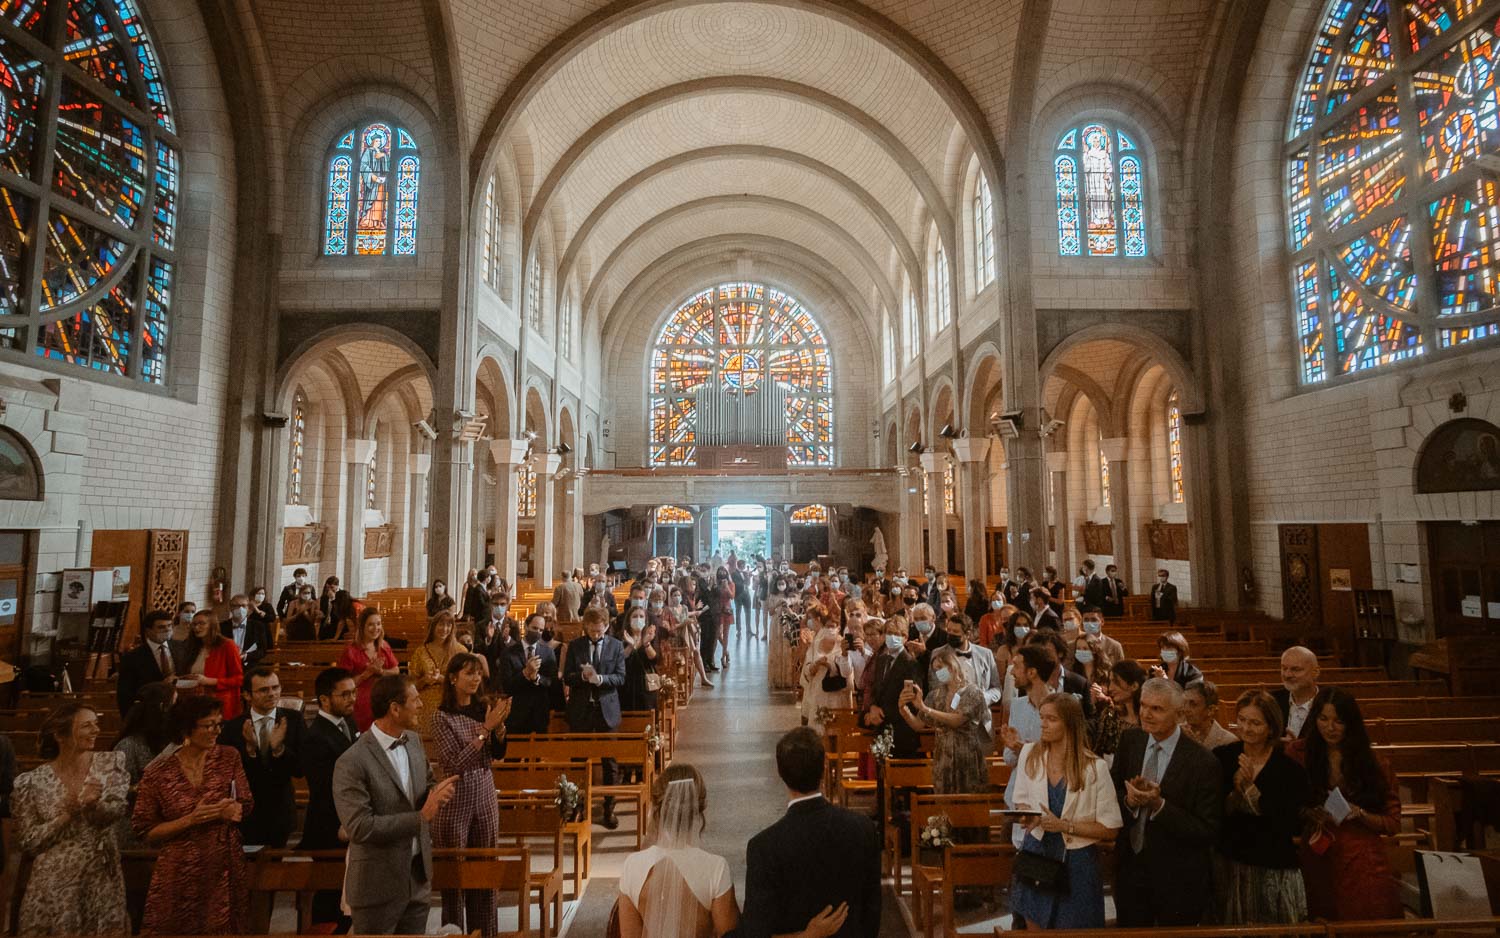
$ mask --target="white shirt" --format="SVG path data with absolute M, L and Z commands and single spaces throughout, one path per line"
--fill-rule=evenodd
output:
M 244 644 L 247 628 L 246 624 L 237 624 L 232 627 L 232 638 L 238 648 L 244 651 Z
M 263 738 L 268 740 L 275 726 L 277 713 L 274 708 L 270 714 L 263 714 L 251 708 L 248 713 L 249 718 L 252 722 L 257 744 Z
M 382 731 L 376 723 L 372 723 L 369 732 L 374 734 L 377 742 L 396 771 L 397 776 L 402 779 L 405 791 L 409 800 L 413 800 L 413 781 L 411 775 L 409 754 L 406 746 L 391 746 L 397 739 Z M 416 855 L 421 851 L 418 837 L 412 837 L 412 856 Z M 412 745 L 409 740 L 407 746 Z
M 817 792 L 801 796 L 788 800 L 787 807 L 789 808 L 796 804 L 823 797 L 822 793 Z
M 1317 695 L 1316 689 L 1305 703 L 1299 704 L 1292 700 L 1289 692 L 1289 707 L 1286 730 L 1287 734 L 1295 738 L 1299 736 L 1304 725 L 1310 714 L 1311 706 Z

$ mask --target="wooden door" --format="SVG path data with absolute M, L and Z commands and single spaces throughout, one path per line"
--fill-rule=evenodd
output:
M 29 599 L 32 589 L 28 587 L 33 581 L 31 545 L 32 533 L 27 531 L 0 531 L 0 658 L 13 664 L 18 662 L 20 656 L 22 629 L 29 624 Z
M 1428 543 L 1434 608 L 1434 625 L 1437 637 L 1476 634 L 1493 634 L 1500 630 L 1500 522 L 1488 521 L 1475 524 L 1456 522 L 1429 522 L 1425 524 Z
M 1357 631 L 1353 590 L 1365 590 L 1374 588 L 1370 555 L 1368 524 L 1318 524 L 1317 529 L 1318 576 L 1323 631 L 1325 636 L 1340 653 L 1349 653 L 1355 648 Z
M 992 527 L 986 529 L 985 536 L 987 546 L 986 555 L 986 575 L 990 577 L 998 577 L 1002 569 L 1007 567 L 1006 532 L 1006 527 Z
M 1319 587 L 1318 530 L 1316 525 L 1302 524 L 1278 525 L 1282 587 L 1283 617 L 1287 623 L 1303 627 L 1307 634 L 1315 632 L 1320 628 L 1322 620 L 1321 593 Z

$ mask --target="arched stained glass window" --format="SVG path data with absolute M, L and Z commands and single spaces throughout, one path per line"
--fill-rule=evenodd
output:
M 935 314 L 934 319 L 934 332 L 939 332 L 952 323 L 952 312 L 950 296 L 949 267 L 945 249 L 940 244 L 936 247 L 934 266 L 933 301 Z
M 367 466 L 366 505 L 367 509 L 375 509 L 378 477 L 378 448 L 371 452 Z
M 1291 113 L 1287 147 L 1288 219 L 1302 382 L 1316 383 L 1500 335 L 1500 173 L 1494 168 L 1500 151 L 1500 93 L 1495 72 L 1500 60 L 1495 3 L 1482 0 L 1337 0 L 1327 9 L 1302 74 Z
M 496 230 L 496 205 L 495 201 L 496 181 L 493 174 L 488 181 L 485 189 L 482 224 L 482 276 L 485 283 L 495 286 L 495 269 L 498 262 Z
M 1105 508 L 1111 508 L 1111 493 L 1109 464 L 1101 442 L 1099 450 L 1099 469 L 1101 500 L 1101 505 Z
M 1054 167 L 1060 255 L 1066 256 L 1142 258 L 1148 255 L 1142 154 L 1132 137 L 1121 129 L 1101 122 L 1090 122 L 1066 131 L 1057 144 Z
M 543 326 L 541 303 L 542 297 L 542 281 L 543 275 L 540 254 L 534 251 L 530 259 L 526 281 L 526 311 L 527 321 L 533 330 L 540 332 Z
M 829 510 L 825 505 L 817 504 L 810 504 L 797 509 L 792 512 L 789 519 L 789 523 L 795 525 L 825 525 L 829 523 Z
M 305 451 L 306 413 L 307 400 L 305 395 L 300 389 L 295 393 L 290 425 L 288 492 L 288 505 L 303 505 L 303 467 Z
M 672 313 L 658 335 L 651 353 L 649 376 L 650 441 L 648 459 L 652 466 L 696 466 L 700 430 L 704 428 L 699 400 L 725 401 L 725 394 L 744 395 L 745 411 L 753 412 L 756 395 L 762 394 L 772 424 L 761 429 L 780 438 L 783 429 L 790 466 L 831 466 L 833 462 L 833 409 L 831 354 L 822 328 L 798 299 L 773 288 L 755 283 L 727 283 L 698 292 Z
M 954 466 L 950 464 L 944 468 L 944 510 L 947 515 L 957 515 L 956 496 L 956 475 Z
M 1171 498 L 1173 503 L 1183 503 L 1185 499 L 1183 477 L 1183 465 L 1181 433 L 1182 429 L 1182 421 L 1177 391 L 1173 391 L 1167 402 L 1167 429 Z
M 522 518 L 535 518 L 537 511 L 536 507 L 537 489 L 536 473 L 532 465 L 528 462 L 521 465 L 517 473 L 518 478 L 517 501 L 518 516 Z
M 335 142 L 328 159 L 322 252 L 324 256 L 379 255 L 411 256 L 416 254 L 420 160 L 414 138 L 404 129 L 381 120 L 348 130 Z
M 134 0 L 31 0 L 0 4 L 0 350 L 83 366 L 101 373 L 165 384 L 176 255 L 181 149 L 158 58 Z
M 978 176 L 971 207 L 974 236 L 974 264 L 976 293 L 995 280 L 995 223 L 992 191 L 985 175 L 981 172 Z
M 692 514 L 687 509 L 671 505 L 662 505 L 655 510 L 655 525 L 682 526 L 692 525 L 694 521 Z

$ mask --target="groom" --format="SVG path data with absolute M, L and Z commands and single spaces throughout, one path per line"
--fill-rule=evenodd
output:
M 788 790 L 789 802 L 785 816 L 750 840 L 747 849 L 748 866 L 745 911 L 739 934 L 744 938 L 763 938 L 809 930 L 839 938 L 876 938 L 880 928 L 881 885 L 878 836 L 870 819 L 830 804 L 820 792 L 824 771 L 825 750 L 821 737 L 809 727 L 801 727 L 784 734 L 776 748 L 777 771 Z

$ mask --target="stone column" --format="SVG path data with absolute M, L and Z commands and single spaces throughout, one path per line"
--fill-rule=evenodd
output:
M 946 453 L 928 452 L 919 457 L 923 471 L 926 473 L 927 561 L 932 568 L 940 573 L 949 572 L 950 568 L 946 541 L 947 519 L 944 495 L 945 474 L 950 458 Z
M 561 456 L 554 453 L 539 453 L 532 458 L 532 465 L 536 478 L 536 508 L 532 579 L 538 588 L 546 589 L 552 587 L 555 559 L 555 529 L 554 478 L 561 464 Z
M 1141 579 L 1134 566 L 1130 501 L 1128 451 L 1128 438 L 1118 437 L 1101 440 L 1101 447 L 1109 469 L 1112 536 L 1113 540 L 1114 561 L 1121 571 L 1128 571 L 1135 574 L 1133 584 L 1151 581 Z
M 429 547 L 426 491 L 428 477 L 433 459 L 430 454 L 418 453 L 412 456 L 408 495 L 408 522 L 407 584 L 427 586 L 427 559 Z
M 1059 575 L 1071 581 L 1071 572 L 1074 568 L 1072 549 L 1072 520 L 1069 508 L 1067 481 L 1067 469 L 1068 453 L 1064 451 L 1054 451 L 1046 453 L 1046 460 L 1052 497 L 1052 514 L 1048 521 L 1057 527 L 1057 541 L 1056 564 L 1059 570 Z
M 376 441 L 363 439 L 346 440 L 344 454 L 347 471 L 344 519 L 344 538 L 346 547 L 340 574 L 341 586 L 353 596 L 361 596 L 363 591 L 362 574 L 364 542 L 364 522 L 369 474 L 369 462 L 376 449 Z
M 1033 427 L 1023 427 L 1018 436 L 1006 439 L 1007 465 L 1008 532 L 1010 536 L 1011 569 L 1025 565 L 1038 575 L 1047 562 L 1045 494 L 1046 478 L 1043 440 Z
M 901 508 L 901 531 L 898 558 L 891 572 L 895 569 L 904 568 L 910 576 L 920 576 L 924 565 L 922 550 L 922 522 L 924 509 L 921 492 L 922 476 L 920 467 L 906 465 L 897 467 L 902 489 L 900 500 Z
M 988 455 L 991 441 L 987 437 L 958 439 L 953 442 L 954 454 L 958 461 L 957 498 L 961 529 L 963 563 L 966 577 L 983 579 L 986 571 L 985 540 L 984 536 L 987 514 L 985 506 L 989 472 Z
M 588 472 L 587 468 L 577 467 L 568 472 L 562 473 L 558 477 L 562 485 L 561 495 L 563 504 L 562 523 L 557 553 L 559 569 L 573 570 L 584 566 L 583 549 L 584 530 L 582 504 L 585 479 Z
M 513 586 L 516 581 L 517 559 L 518 510 L 517 499 L 519 484 L 517 471 L 525 461 L 528 444 L 526 440 L 503 439 L 489 442 L 491 453 L 496 463 L 495 524 L 495 563 L 498 574 Z

